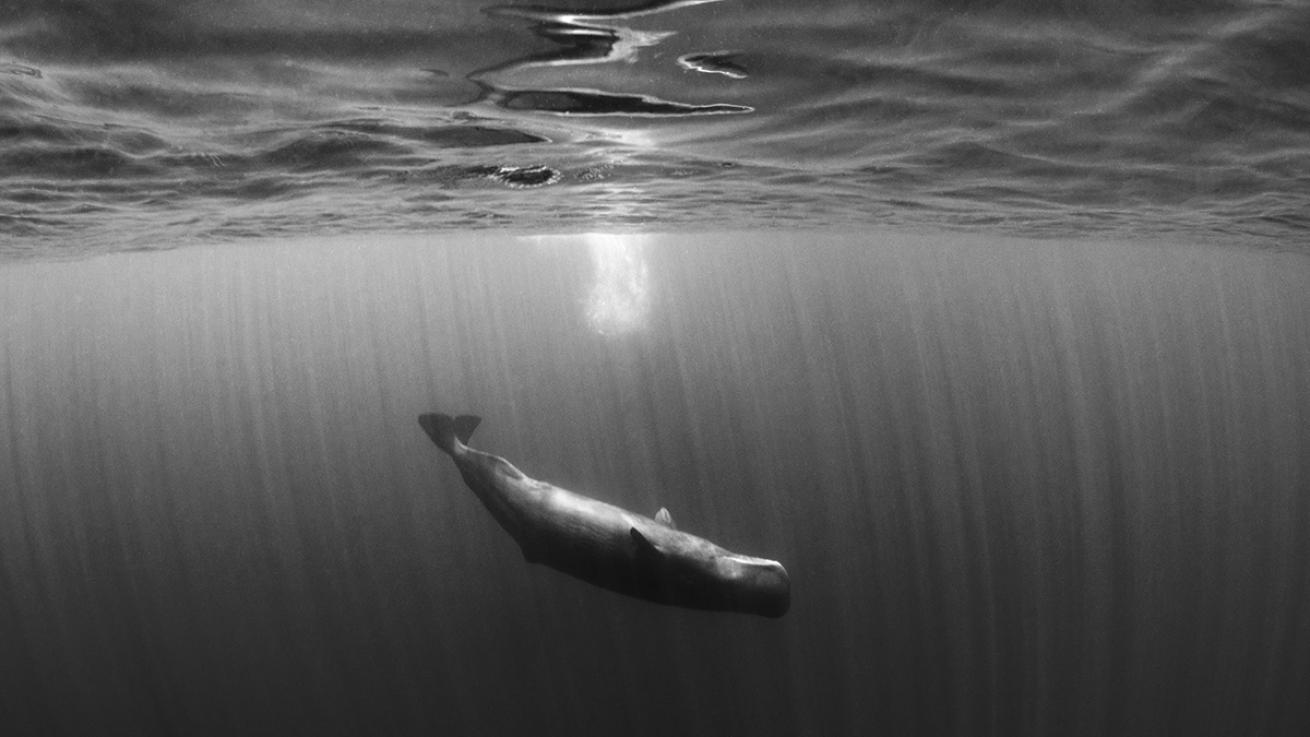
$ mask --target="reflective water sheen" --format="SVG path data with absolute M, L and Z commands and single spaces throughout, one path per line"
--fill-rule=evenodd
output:
M 1300 2 L 1139 0 L 1035 2 L 1023 0 L 829 0 L 581 1 L 546 6 L 415 0 L 241 0 L 219 4 L 151 0 L 0 0 L 0 254 L 43 257 L 288 235 L 483 229 L 576 232 L 782 227 L 855 229 L 872 226 L 1054 237 L 1158 237 L 1303 250 L 1310 207 L 1310 101 L 1306 96 L 1310 7 Z

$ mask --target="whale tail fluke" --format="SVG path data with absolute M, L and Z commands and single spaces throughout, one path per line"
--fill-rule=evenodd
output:
M 420 425 L 434 443 L 443 451 L 452 456 L 463 448 L 480 422 L 480 417 L 469 415 L 461 415 L 453 418 L 448 415 L 436 413 L 421 414 L 418 421 Z

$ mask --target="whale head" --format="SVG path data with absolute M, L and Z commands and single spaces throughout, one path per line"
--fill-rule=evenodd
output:
M 790 584 L 788 575 L 784 567 L 776 561 L 737 554 L 730 554 L 717 557 L 715 565 L 721 581 L 725 583 L 733 608 L 770 617 L 781 617 L 788 611 L 790 602 Z

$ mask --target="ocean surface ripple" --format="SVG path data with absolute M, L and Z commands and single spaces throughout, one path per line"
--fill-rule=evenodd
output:
M 0 0 L 0 256 L 51 256 L 282 235 L 500 228 L 537 231 L 880 226 L 1068 237 L 1084 235 L 1214 240 L 1304 251 L 1310 239 L 1310 4 L 1270 0 L 1055 2 L 916 0 L 912 2 L 685 0 L 670 2 L 561 2 L 554 7 L 412 0 L 239 0 L 219 4 L 154 0 Z

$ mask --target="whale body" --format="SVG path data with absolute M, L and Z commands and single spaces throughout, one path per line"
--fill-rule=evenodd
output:
M 502 458 L 466 446 L 481 418 L 430 413 L 419 416 L 419 424 L 440 450 L 451 456 L 463 479 L 499 523 L 517 541 L 527 562 L 541 564 L 609 590 L 663 604 L 698 609 L 742 612 L 771 617 L 781 617 L 790 607 L 790 585 L 786 569 L 776 561 L 731 552 L 709 541 L 677 529 L 665 508 L 652 518 L 529 477 Z

